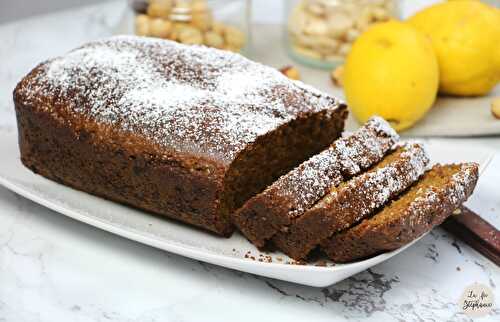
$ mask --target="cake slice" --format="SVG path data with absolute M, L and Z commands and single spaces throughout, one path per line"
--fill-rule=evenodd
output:
M 337 262 L 347 262 L 378 254 L 382 252 L 396 249 L 412 241 L 441 223 L 472 194 L 478 179 L 478 165 L 474 163 L 466 163 L 454 165 L 436 165 L 423 176 L 421 180 L 404 194 L 372 217 L 364 220 L 356 226 L 345 231 L 341 232 L 326 240 L 321 244 L 323 251 L 333 260 Z
M 429 160 L 423 147 L 419 144 L 407 144 L 398 148 L 386 157 L 378 164 L 368 171 L 353 178 L 349 181 L 343 183 L 337 187 L 333 187 L 328 194 L 285 229 L 274 236 L 272 240 L 275 245 L 286 254 L 295 259 L 303 259 L 323 240 L 337 232 L 353 225 L 372 213 L 413 184 L 424 172 Z
M 280 178 L 261 193 L 255 196 L 245 203 L 233 216 L 233 222 L 248 239 L 258 247 L 263 247 L 266 241 L 279 231 L 292 223 L 295 218 L 299 217 L 328 191 L 332 186 L 336 186 L 348 178 L 368 168 L 381 160 L 384 156 L 398 140 L 398 136 L 385 120 L 379 117 L 373 117 L 365 125 L 349 136 L 338 139 L 327 149 L 311 158 Z

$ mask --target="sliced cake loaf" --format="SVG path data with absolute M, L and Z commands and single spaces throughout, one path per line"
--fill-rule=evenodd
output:
M 261 193 L 255 196 L 245 203 L 233 216 L 233 222 L 248 239 L 258 247 L 263 247 L 266 241 L 282 229 L 291 224 L 293 220 L 301 215 L 318 200 L 327 193 L 332 186 L 336 186 L 348 178 L 370 167 L 380 161 L 396 142 L 399 138 L 395 131 L 382 118 L 375 117 L 370 119 L 367 123 L 351 135 L 337 140 L 327 149 L 311 158 L 279 179 Z
M 88 43 L 61 56 L 46 61 L 35 68 L 19 82 L 13 94 L 18 124 L 21 162 L 34 172 L 65 185 L 96 195 L 201 227 L 223 236 L 229 236 L 234 229 L 230 216 L 250 198 L 304 161 L 328 147 L 342 133 L 347 112 L 345 104 L 300 82 L 292 81 L 275 69 L 251 61 L 240 55 L 201 46 L 188 46 L 167 40 L 129 36 L 118 36 Z
M 383 209 L 371 218 L 363 220 L 360 224 L 342 232 L 322 242 L 322 249 L 331 259 L 337 262 L 346 262 L 367 257 L 386 251 L 393 250 L 402 246 L 417 238 L 439 224 L 468 198 L 472 194 L 478 178 L 478 165 L 473 163 L 453 165 L 436 165 L 423 176 L 421 180 L 404 194 Z
M 355 224 L 381 207 L 410 186 L 424 173 L 429 160 L 423 147 L 419 144 L 407 144 L 398 148 L 370 170 L 351 179 L 334 188 L 316 204 L 285 229 L 274 236 L 272 240 L 275 245 L 286 254 L 295 259 L 302 259 L 323 240 L 338 232 Z

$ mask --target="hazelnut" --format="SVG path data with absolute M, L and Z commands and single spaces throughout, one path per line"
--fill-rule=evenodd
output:
M 208 5 L 206 0 L 192 0 L 191 6 L 191 10 L 194 12 L 206 12 L 209 10 Z
M 172 24 L 170 21 L 162 19 L 163 18 L 155 18 L 151 20 L 150 27 L 150 35 L 154 37 L 165 38 L 169 37 L 168 36 L 172 30 Z
M 232 47 L 241 48 L 244 46 L 246 40 L 245 39 L 245 35 L 243 32 L 236 28 L 231 26 L 225 26 L 224 37 L 227 44 L 228 45 Z
M 171 2 L 169 1 L 161 1 L 155 0 L 157 1 L 151 1 L 147 9 L 147 14 L 151 17 L 168 18 L 171 11 Z
M 191 25 L 196 28 L 202 31 L 206 31 L 209 30 L 212 24 L 212 17 L 210 13 L 206 12 L 203 12 L 199 13 L 193 13 L 191 17 Z
M 496 98 L 494 98 L 491 104 L 491 112 L 493 116 L 497 119 L 500 119 L 500 97 Z
M 338 87 L 342 87 L 343 85 L 343 77 L 344 67 L 342 64 L 331 71 L 330 76 L 332 81 L 334 85 Z
M 150 17 L 144 14 L 141 14 L 136 16 L 135 21 L 135 33 L 140 36 L 149 36 L 150 34 Z
M 300 80 L 300 74 L 298 70 L 298 69 L 292 66 L 284 66 L 286 67 L 282 67 L 279 71 L 286 76 L 291 79 L 296 80 Z
M 211 28 L 212 31 L 219 34 L 220 35 L 224 35 L 225 25 L 219 22 L 213 22 Z
M 229 44 L 227 44 L 222 48 L 225 50 L 230 51 L 235 53 L 239 53 L 240 52 L 240 48 L 238 47 L 233 46 Z
M 201 31 L 193 27 L 187 26 L 178 30 L 178 37 L 179 41 L 185 44 L 202 44 L 203 42 L 203 37 Z
M 204 44 L 208 46 L 217 48 L 221 49 L 224 45 L 224 41 L 223 37 L 219 34 L 213 31 L 209 31 L 204 34 Z

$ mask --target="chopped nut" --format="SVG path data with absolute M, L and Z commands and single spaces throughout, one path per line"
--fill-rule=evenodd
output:
M 344 67 L 345 66 L 341 65 L 332 70 L 331 73 L 331 79 L 332 81 L 335 86 L 342 87 L 343 85 L 343 77 Z
M 458 215 L 462 213 L 461 209 L 456 209 L 451 213 L 454 215 Z
M 295 80 L 300 80 L 300 76 L 299 72 L 295 67 L 291 66 L 286 66 L 282 68 L 281 67 L 280 72 L 289 78 Z
M 493 99 L 492 103 L 491 104 L 491 112 L 493 116 L 497 119 L 500 119 L 500 97 Z

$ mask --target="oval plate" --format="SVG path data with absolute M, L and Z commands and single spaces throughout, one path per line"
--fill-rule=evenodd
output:
M 261 253 L 240 234 L 236 233 L 229 239 L 218 237 L 192 227 L 164 218 L 158 217 L 142 211 L 115 203 L 56 183 L 33 173 L 22 165 L 19 154 L 16 135 L 6 134 L 0 138 L 0 153 L 3 157 L 0 162 L 0 184 L 26 198 L 74 219 L 135 241 L 187 257 L 217 265 L 259 275 L 317 287 L 325 287 L 389 259 L 413 244 L 416 240 L 402 248 L 361 261 L 347 264 L 336 264 L 327 261 L 325 266 L 318 266 L 313 263 L 305 265 L 298 265 L 281 253 Z M 430 142 L 427 146 L 432 161 L 445 163 L 449 162 L 474 161 L 480 163 L 480 172 L 484 171 L 494 154 L 489 150 L 481 148 L 469 148 Z

